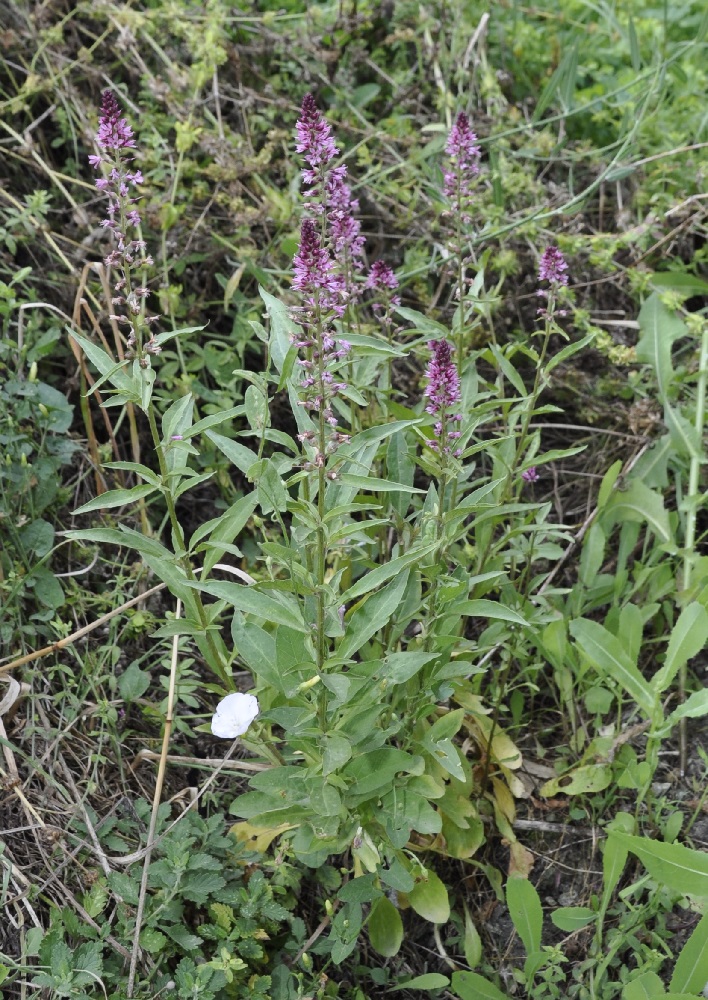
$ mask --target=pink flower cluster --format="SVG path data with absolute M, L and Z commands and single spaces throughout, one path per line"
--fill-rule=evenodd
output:
M 127 307 L 129 316 L 113 315 L 111 319 L 132 326 L 126 345 L 129 352 L 138 347 L 141 363 L 148 363 L 142 356 L 139 340 L 140 325 L 155 323 L 159 317 L 142 316 L 142 301 L 150 293 L 146 287 L 132 287 L 131 269 L 152 266 L 153 258 L 145 253 L 146 245 L 139 232 L 131 233 L 141 225 L 141 217 L 135 206 L 138 200 L 132 196 L 132 188 L 144 181 L 140 170 L 131 168 L 134 157 L 126 154 L 125 150 L 133 150 L 136 144 L 132 129 L 124 117 L 114 96 L 109 90 L 102 93 L 102 99 L 96 143 L 106 153 L 87 157 L 94 170 L 105 166 L 106 172 L 95 181 L 97 189 L 108 194 L 108 206 L 101 227 L 111 232 L 116 246 L 104 259 L 104 266 L 117 268 L 123 273 L 114 286 L 116 295 L 112 300 L 112 305 Z M 152 333 L 142 349 L 149 354 L 157 354 L 162 349 Z
M 447 411 L 461 402 L 460 380 L 456 365 L 452 359 L 452 347 L 446 340 L 432 340 L 428 345 L 433 354 L 425 373 L 428 383 L 423 394 L 429 401 L 425 408 L 426 412 L 440 417 L 434 426 L 434 433 L 437 440 L 429 440 L 427 445 L 445 455 L 450 454 L 449 442 L 460 438 L 462 432 L 449 429 L 448 424 L 457 424 L 463 419 L 460 413 L 451 414 Z M 460 451 L 455 451 L 455 457 L 459 457 Z

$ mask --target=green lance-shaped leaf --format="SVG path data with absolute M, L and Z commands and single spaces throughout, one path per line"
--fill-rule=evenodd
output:
M 651 365 L 657 378 L 660 397 L 664 400 L 669 385 L 674 376 L 671 356 L 673 344 L 677 339 L 687 335 L 687 328 L 680 318 L 663 304 L 657 293 L 652 293 L 643 304 L 638 317 L 638 321 L 641 333 L 636 348 L 637 360 Z
M 510 877 L 507 883 L 506 892 L 507 904 L 512 921 L 528 955 L 540 950 L 543 918 L 542 905 L 537 891 L 528 879 L 520 877 Z
M 651 688 L 617 638 L 599 623 L 584 619 L 578 619 L 570 623 L 570 631 L 583 654 L 604 677 L 614 677 L 631 697 L 643 710 L 647 717 L 651 718 L 654 709 L 655 699 Z
M 144 498 L 155 492 L 156 488 L 147 484 L 128 489 L 111 490 L 93 499 L 71 513 L 75 516 L 93 511 L 123 506 L 136 503 L 139 499 Z
M 669 986 L 670 990 L 692 994 L 699 994 L 708 982 L 708 912 L 702 917 L 678 956 Z
M 509 997 L 488 980 L 476 973 L 460 971 L 452 974 L 452 987 L 456 995 L 462 1000 L 509 1000 Z
M 708 897 L 708 855 L 679 844 L 668 844 L 643 837 L 630 835 L 616 831 L 610 831 L 609 836 L 617 841 L 640 859 L 649 873 L 655 880 L 677 892 L 693 896 Z

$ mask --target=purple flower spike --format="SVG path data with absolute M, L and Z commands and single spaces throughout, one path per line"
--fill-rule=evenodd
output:
M 430 341 L 428 346 L 433 352 L 433 356 L 429 363 L 425 374 L 428 381 L 424 394 L 430 401 L 426 407 L 426 412 L 432 415 L 444 412 L 447 408 L 460 402 L 461 398 L 459 377 L 456 366 L 452 360 L 452 347 L 446 340 Z
M 316 290 L 333 291 L 336 286 L 335 279 L 332 273 L 333 265 L 328 250 L 321 246 L 320 238 L 314 220 L 306 219 L 302 222 L 301 233 L 301 238 L 298 250 L 293 259 L 293 268 L 294 272 L 293 287 L 298 290 L 311 293 Z
M 304 159 L 313 169 L 328 162 L 336 156 L 339 151 L 332 136 L 331 127 L 319 110 L 312 94 L 306 94 L 303 100 L 301 108 L 301 115 L 296 125 L 298 140 L 296 147 L 297 151 L 304 154 Z
M 544 251 L 541 257 L 539 267 L 539 281 L 547 281 L 553 285 L 568 285 L 568 276 L 566 273 L 568 266 L 560 250 L 554 246 L 549 246 Z
M 398 280 L 390 266 L 384 260 L 377 260 L 372 265 L 364 287 L 370 289 L 380 289 L 385 288 L 391 290 L 396 289 L 399 285 Z
M 102 93 L 102 102 L 99 121 L 99 127 L 96 137 L 97 144 L 106 150 L 114 150 L 126 148 L 134 148 L 136 144 L 133 135 L 133 130 L 122 115 L 121 109 L 112 93 L 107 90 Z M 97 162 L 92 162 L 92 166 L 98 166 Z M 92 157 L 89 159 L 95 161 L 98 157 Z
M 537 471 L 536 467 L 532 466 L 525 470 L 521 473 L 521 477 L 525 482 L 529 483 L 533 483 L 538 481 L 540 477 Z
M 444 172 L 444 192 L 446 196 L 459 202 L 457 208 L 461 211 L 472 196 L 472 180 L 479 172 L 479 161 L 481 153 L 476 136 L 465 113 L 460 112 L 449 134 L 445 149 L 451 159 L 451 167 Z

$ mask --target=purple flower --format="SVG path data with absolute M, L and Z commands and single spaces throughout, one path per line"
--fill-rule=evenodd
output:
M 477 136 L 471 129 L 469 119 L 465 113 L 460 112 L 449 134 L 445 149 L 451 159 L 451 165 L 444 173 L 444 192 L 446 196 L 456 201 L 458 208 L 461 212 L 472 196 L 472 180 L 479 172 L 480 149 L 477 143 Z
M 298 290 L 312 294 L 316 291 L 335 291 L 336 283 L 332 273 L 333 264 L 328 250 L 321 245 L 319 233 L 313 220 L 306 219 L 302 222 L 300 243 L 298 250 L 293 259 L 293 268 L 294 272 L 293 287 Z
M 103 92 L 98 131 L 96 137 L 97 144 L 106 150 L 115 150 L 136 147 L 132 129 L 126 119 L 122 117 L 121 109 L 111 91 L 107 90 Z M 92 166 L 98 166 L 98 163 L 92 162 Z M 94 156 L 91 160 L 101 159 Z
M 461 398 L 459 377 L 456 366 L 452 359 L 452 347 L 446 340 L 435 340 L 428 343 L 428 347 L 434 352 L 425 373 L 428 383 L 423 393 L 430 401 L 426 407 L 426 412 L 432 415 L 445 412 L 447 408 L 460 402 Z
M 549 246 L 544 251 L 541 257 L 539 267 L 539 281 L 547 281 L 553 285 L 568 285 L 568 276 L 566 273 L 568 266 L 560 250 L 554 246 Z
M 297 152 L 303 153 L 305 161 L 314 169 L 328 162 L 336 156 L 339 151 L 332 136 L 331 126 L 322 115 L 317 107 L 314 97 L 308 93 L 303 99 L 301 109 L 301 115 L 296 125 L 298 140 L 296 147 Z M 312 184 L 314 176 L 307 182 Z
M 386 289 L 393 290 L 399 287 L 398 279 L 389 265 L 384 260 L 376 260 L 372 264 L 364 286 L 367 289 Z
M 521 477 L 525 482 L 529 483 L 533 483 L 538 481 L 540 477 L 535 466 L 532 466 L 525 470 L 521 473 Z

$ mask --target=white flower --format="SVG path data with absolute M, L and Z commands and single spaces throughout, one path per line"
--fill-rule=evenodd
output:
M 233 739 L 244 734 L 259 713 L 259 705 L 256 697 L 249 694 L 233 693 L 228 695 L 220 701 L 212 718 L 211 726 L 212 732 L 215 736 L 226 739 Z

